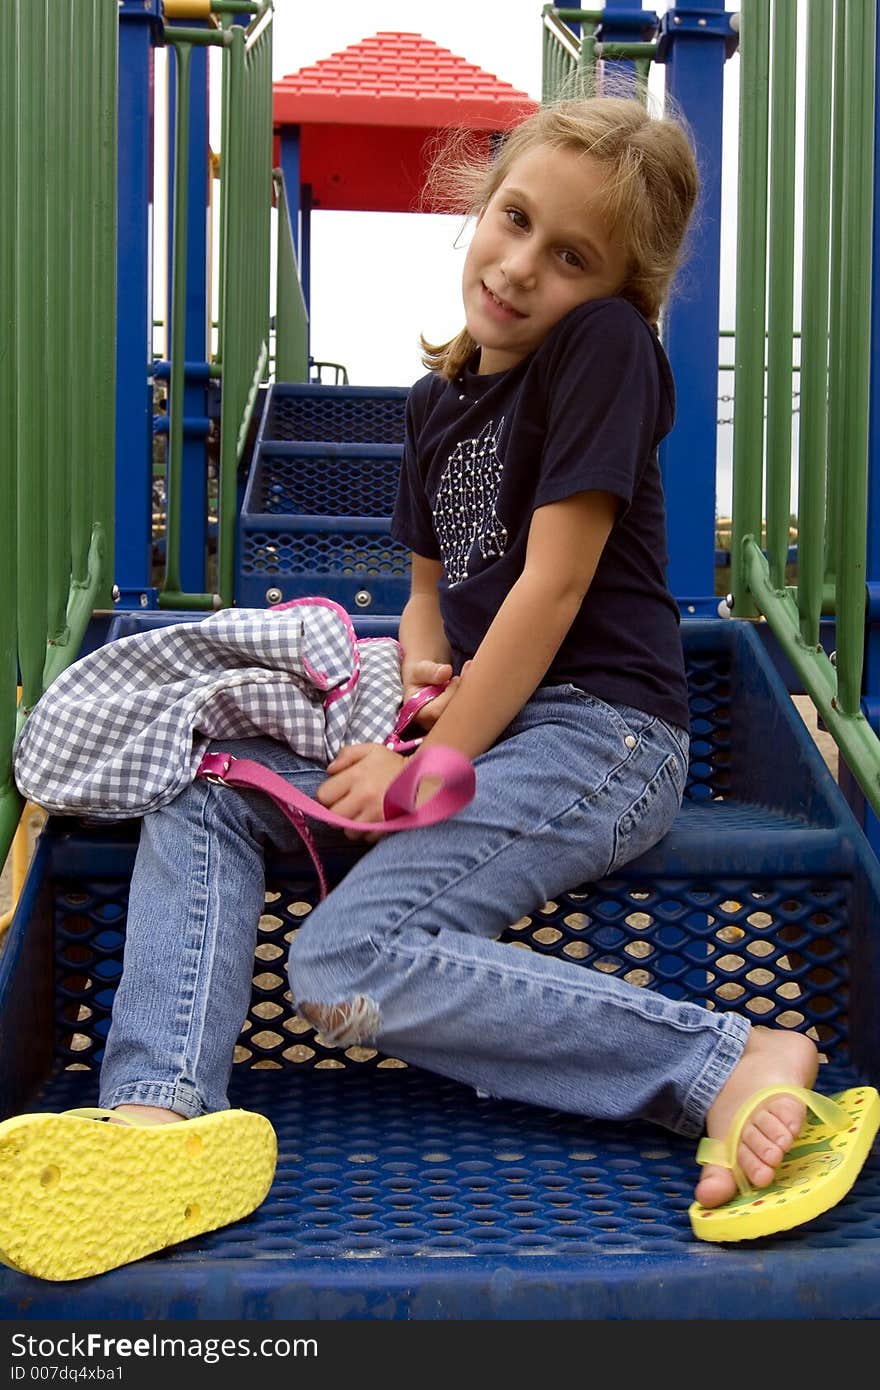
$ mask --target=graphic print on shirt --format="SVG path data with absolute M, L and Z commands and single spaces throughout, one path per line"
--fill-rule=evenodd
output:
M 483 558 L 504 555 L 509 533 L 495 510 L 503 469 L 503 460 L 499 457 L 498 443 L 505 420 L 503 416 L 493 434 L 493 420 L 489 422 L 477 437 L 460 441 L 450 455 L 435 498 L 433 517 L 449 588 L 454 587 L 468 577 L 468 563 L 476 542 Z

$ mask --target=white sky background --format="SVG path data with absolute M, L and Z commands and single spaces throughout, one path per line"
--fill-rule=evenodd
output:
M 463 326 L 460 281 L 467 240 L 460 217 L 318 211 L 312 214 L 311 351 L 314 358 L 344 362 L 352 384 L 408 385 L 424 372 L 417 347 L 420 332 L 433 342 L 444 342 Z M 417 0 L 334 0 L 333 4 L 304 4 L 297 0 L 275 0 L 273 71 L 276 79 L 382 30 L 417 32 L 540 100 L 542 52 L 542 0 L 445 0 L 444 4 Z M 722 278 L 721 327 L 734 327 L 737 131 L 739 60 L 736 55 L 725 64 L 725 139 L 722 220 Z M 717 514 L 729 516 L 731 504 L 732 427 L 728 423 L 718 429 Z M 731 394 L 733 374 L 721 374 L 718 393 Z M 662 69 L 654 69 L 651 88 L 662 92 Z M 723 420 L 732 416 L 732 404 L 721 402 L 718 413 Z M 733 344 L 729 341 L 721 361 L 732 361 Z M 662 14 L 668 5 L 660 0 L 652 7 Z
M 317 211 L 312 214 L 311 351 L 314 358 L 343 362 L 353 385 L 410 385 L 423 371 L 417 343 L 421 332 L 431 341 L 445 341 L 462 327 L 460 280 L 467 238 L 460 218 L 429 215 Z M 381 31 L 416 32 L 538 99 L 541 91 L 541 0 L 443 0 L 335 0 L 331 3 L 275 0 L 273 75 L 275 80 Z M 737 133 L 739 59 L 736 55 L 725 64 L 722 230 L 721 327 L 732 328 L 734 323 Z M 732 430 L 729 424 L 718 427 L 718 513 L 729 515 Z M 213 67 L 220 53 L 212 49 L 212 147 L 219 150 L 219 77 Z M 157 111 L 162 110 L 162 51 L 157 52 Z M 732 373 L 720 376 L 719 394 L 732 393 Z M 719 418 L 729 418 L 733 410 L 729 402 L 719 402 Z M 650 86 L 662 91 L 662 69 L 655 69 Z M 732 362 L 734 346 L 728 340 L 720 360 Z M 165 158 L 157 130 L 157 169 Z M 156 237 L 157 257 L 164 255 L 163 237 Z M 162 269 L 157 260 L 155 285 L 163 284 Z M 665 0 L 656 0 L 656 12 L 665 12 Z M 162 306 L 157 296 L 156 317 L 162 317 Z
M 339 213 L 317 211 L 312 215 L 312 356 L 345 362 L 353 384 L 408 384 L 423 372 L 417 347 L 420 331 L 431 341 L 445 341 L 462 327 L 460 277 L 468 235 L 459 238 L 458 250 L 453 245 L 462 228 L 462 219 L 418 214 Z M 542 0 L 446 0 L 442 5 L 421 0 L 341 0 L 331 5 L 305 5 L 296 0 L 275 0 L 273 75 L 281 77 L 382 30 L 417 32 L 536 98 L 541 99 Z

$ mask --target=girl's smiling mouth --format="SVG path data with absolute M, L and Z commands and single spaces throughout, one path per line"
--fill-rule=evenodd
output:
M 528 316 L 513 307 L 494 293 L 485 283 L 481 281 L 482 300 L 492 313 L 505 319 L 522 319 Z

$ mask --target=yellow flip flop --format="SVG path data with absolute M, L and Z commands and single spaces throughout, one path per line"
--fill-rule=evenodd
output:
M 688 1210 L 693 1230 L 700 1240 L 729 1242 L 752 1239 L 790 1229 L 816 1217 L 836 1205 L 851 1189 L 868 1155 L 880 1123 L 880 1097 L 873 1087 L 857 1087 L 829 1097 L 795 1086 L 773 1086 L 755 1092 L 736 1113 L 725 1141 L 703 1137 L 698 1146 L 696 1157 L 698 1164 L 713 1164 L 733 1170 L 740 1193 L 722 1206 L 708 1209 L 695 1201 Z M 809 1109 L 797 1140 L 784 1158 L 771 1185 L 759 1189 L 751 1186 L 734 1160 L 744 1126 L 760 1101 L 781 1094 L 797 1096 Z
M 90 1108 L 59 1113 L 25 1113 L 0 1123 L 0 1262 L 36 1277 L 59 1281 L 93 1276 L 245 1217 L 260 1205 L 272 1184 L 277 1156 L 275 1130 L 264 1116 L 242 1110 L 227 1110 L 180 1122 L 159 1124 L 95 1123 L 114 1113 Z

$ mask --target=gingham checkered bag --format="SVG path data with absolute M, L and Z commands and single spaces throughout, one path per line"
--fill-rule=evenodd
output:
M 346 743 L 385 742 L 398 749 L 408 747 L 395 734 L 402 697 L 399 644 L 392 638 L 357 639 L 348 613 L 330 600 L 310 597 L 271 609 L 227 609 L 202 620 L 157 628 L 109 643 L 75 662 L 51 684 L 26 720 L 14 750 L 14 775 L 22 795 L 51 812 L 107 821 L 139 817 L 169 802 L 194 780 L 208 741 L 268 735 L 289 745 L 296 752 L 326 765 Z

